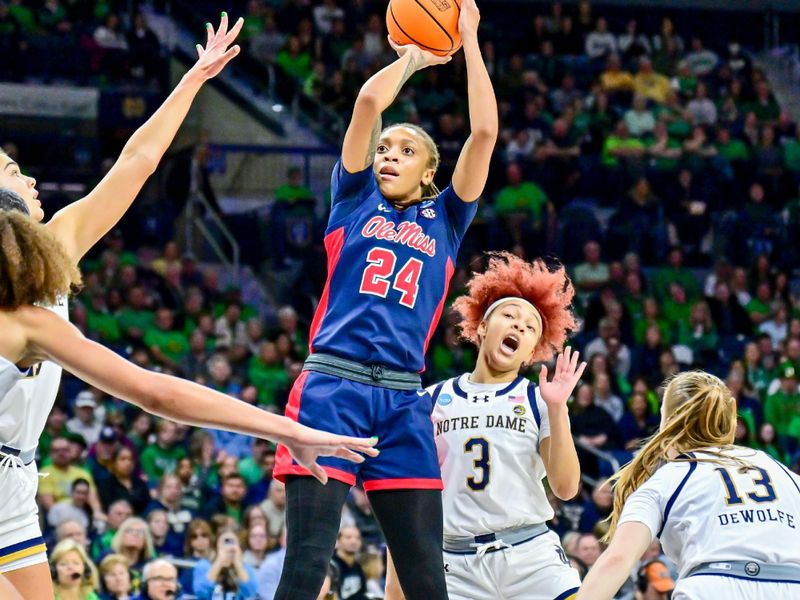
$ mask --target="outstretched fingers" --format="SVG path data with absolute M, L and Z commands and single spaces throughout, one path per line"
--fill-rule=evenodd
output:
M 313 461 L 307 468 L 310 473 L 313 476 L 324 485 L 328 482 L 328 475 L 320 465 Z
M 244 20 L 241 16 L 235 23 L 233 27 L 224 37 L 224 42 L 225 46 L 229 45 L 237 37 L 240 32 L 244 24 Z

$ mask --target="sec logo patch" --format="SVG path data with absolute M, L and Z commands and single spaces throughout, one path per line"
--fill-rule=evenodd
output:
M 438 399 L 437 401 L 439 405 L 446 406 L 453 402 L 453 397 L 449 394 L 441 394 Z

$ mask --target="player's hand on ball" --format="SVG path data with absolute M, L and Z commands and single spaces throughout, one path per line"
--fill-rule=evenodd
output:
M 338 435 L 313 429 L 292 421 L 290 428 L 283 443 L 298 463 L 308 471 L 323 484 L 327 483 L 328 477 L 322 467 L 315 462 L 317 458 L 323 456 L 332 456 L 360 464 L 365 460 L 364 455 L 372 457 L 379 455 L 379 451 L 374 447 L 377 442 L 377 438 L 358 438 Z
M 398 55 L 398 57 L 402 57 L 409 53 L 413 53 L 413 59 L 416 71 L 432 65 L 446 64 L 453 58 L 450 56 L 439 56 L 421 49 L 417 46 L 412 44 L 404 45 L 399 45 L 393 41 L 391 37 L 387 36 L 388 42 L 391 47 Z
M 480 20 L 480 13 L 475 0 L 463 0 L 461 4 L 458 25 L 459 33 L 463 36 L 471 34 L 477 34 L 478 27 Z
M 565 351 L 558 355 L 552 381 L 547 380 L 548 372 L 547 367 L 543 364 L 539 376 L 539 387 L 542 398 L 548 406 L 558 406 L 565 405 L 587 366 L 586 362 L 578 363 L 580 353 L 567 347 Z
M 241 48 L 237 45 L 229 47 L 239 33 L 244 23 L 243 17 L 238 19 L 230 31 L 228 31 L 228 20 L 227 13 L 223 12 L 221 18 L 219 27 L 215 31 L 211 23 L 206 23 L 207 37 L 205 48 L 200 44 L 195 45 L 198 53 L 198 60 L 189 72 L 196 74 L 204 81 L 214 77 L 223 69 L 232 58 L 239 54 Z

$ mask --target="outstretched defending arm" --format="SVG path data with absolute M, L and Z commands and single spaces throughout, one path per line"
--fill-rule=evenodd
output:
M 132 403 L 153 414 L 194 426 L 218 428 L 268 439 L 286 445 L 298 462 L 324 483 L 328 478 L 315 460 L 319 456 L 331 455 L 360 463 L 365 459 L 351 450 L 375 457 L 374 440 L 351 438 L 313 430 L 287 418 L 266 412 L 239 400 L 189 381 L 142 369 L 99 344 L 85 338 L 77 328 L 46 309 L 25 306 L 17 312 L 25 329 L 29 347 L 36 358 L 45 358 L 57 363 L 81 379 L 111 395 Z
M 468 101 L 471 133 L 462 150 L 453 174 L 452 181 L 453 189 L 460 198 L 468 202 L 477 200 L 484 188 L 488 175 L 491 157 L 495 146 L 498 134 L 498 110 L 492 83 L 481 55 L 477 33 L 480 15 L 474 0 L 463 0 L 459 22 L 466 62 L 468 81 Z
M 547 406 L 550 435 L 541 441 L 539 451 L 544 463 L 549 485 L 556 496 L 564 501 L 574 497 L 578 492 L 580 481 L 580 465 L 571 433 L 567 406 L 567 402 L 586 368 L 586 362 L 579 363 L 579 353 L 568 346 L 564 352 L 558 355 L 552 381 L 547 380 L 547 367 L 543 365 L 540 374 L 539 390 Z
M 575 600 L 611 600 L 626 581 L 637 562 L 642 556 L 651 542 L 652 536 L 650 529 L 645 524 L 631 521 L 623 523 L 619 526 L 609 546 L 592 567 L 583 582 Z
M 215 31 L 209 22 L 207 26 L 207 42 L 205 48 L 197 44 L 199 59 L 159 108 L 133 135 L 125 145 L 117 161 L 108 173 L 88 195 L 57 212 L 47 225 L 65 247 L 70 257 L 77 263 L 84 254 L 122 218 L 148 178 L 155 170 L 186 116 L 193 101 L 205 81 L 217 75 L 240 50 L 238 45 L 228 48 L 242 28 L 243 20 L 239 19 L 229 32 L 227 15 L 223 13 L 219 28 Z
M 347 172 L 354 173 L 361 171 L 372 164 L 381 128 L 381 113 L 390 106 L 406 81 L 417 71 L 431 65 L 442 64 L 450 61 L 450 57 L 440 57 L 422 50 L 415 46 L 396 46 L 390 38 L 389 42 L 398 53 L 399 58 L 373 75 L 361 88 L 355 103 L 352 117 L 344 138 L 342 153 L 342 164 Z

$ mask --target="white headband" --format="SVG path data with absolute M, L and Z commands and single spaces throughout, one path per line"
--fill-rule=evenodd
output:
M 543 325 L 541 315 L 536 307 L 530 302 L 520 297 L 504 297 L 499 299 L 490 305 L 484 313 L 483 320 L 487 320 L 491 313 L 500 305 L 506 302 L 513 301 L 517 301 L 530 307 L 533 311 L 537 319 L 540 329 L 540 335 L 543 329 Z

